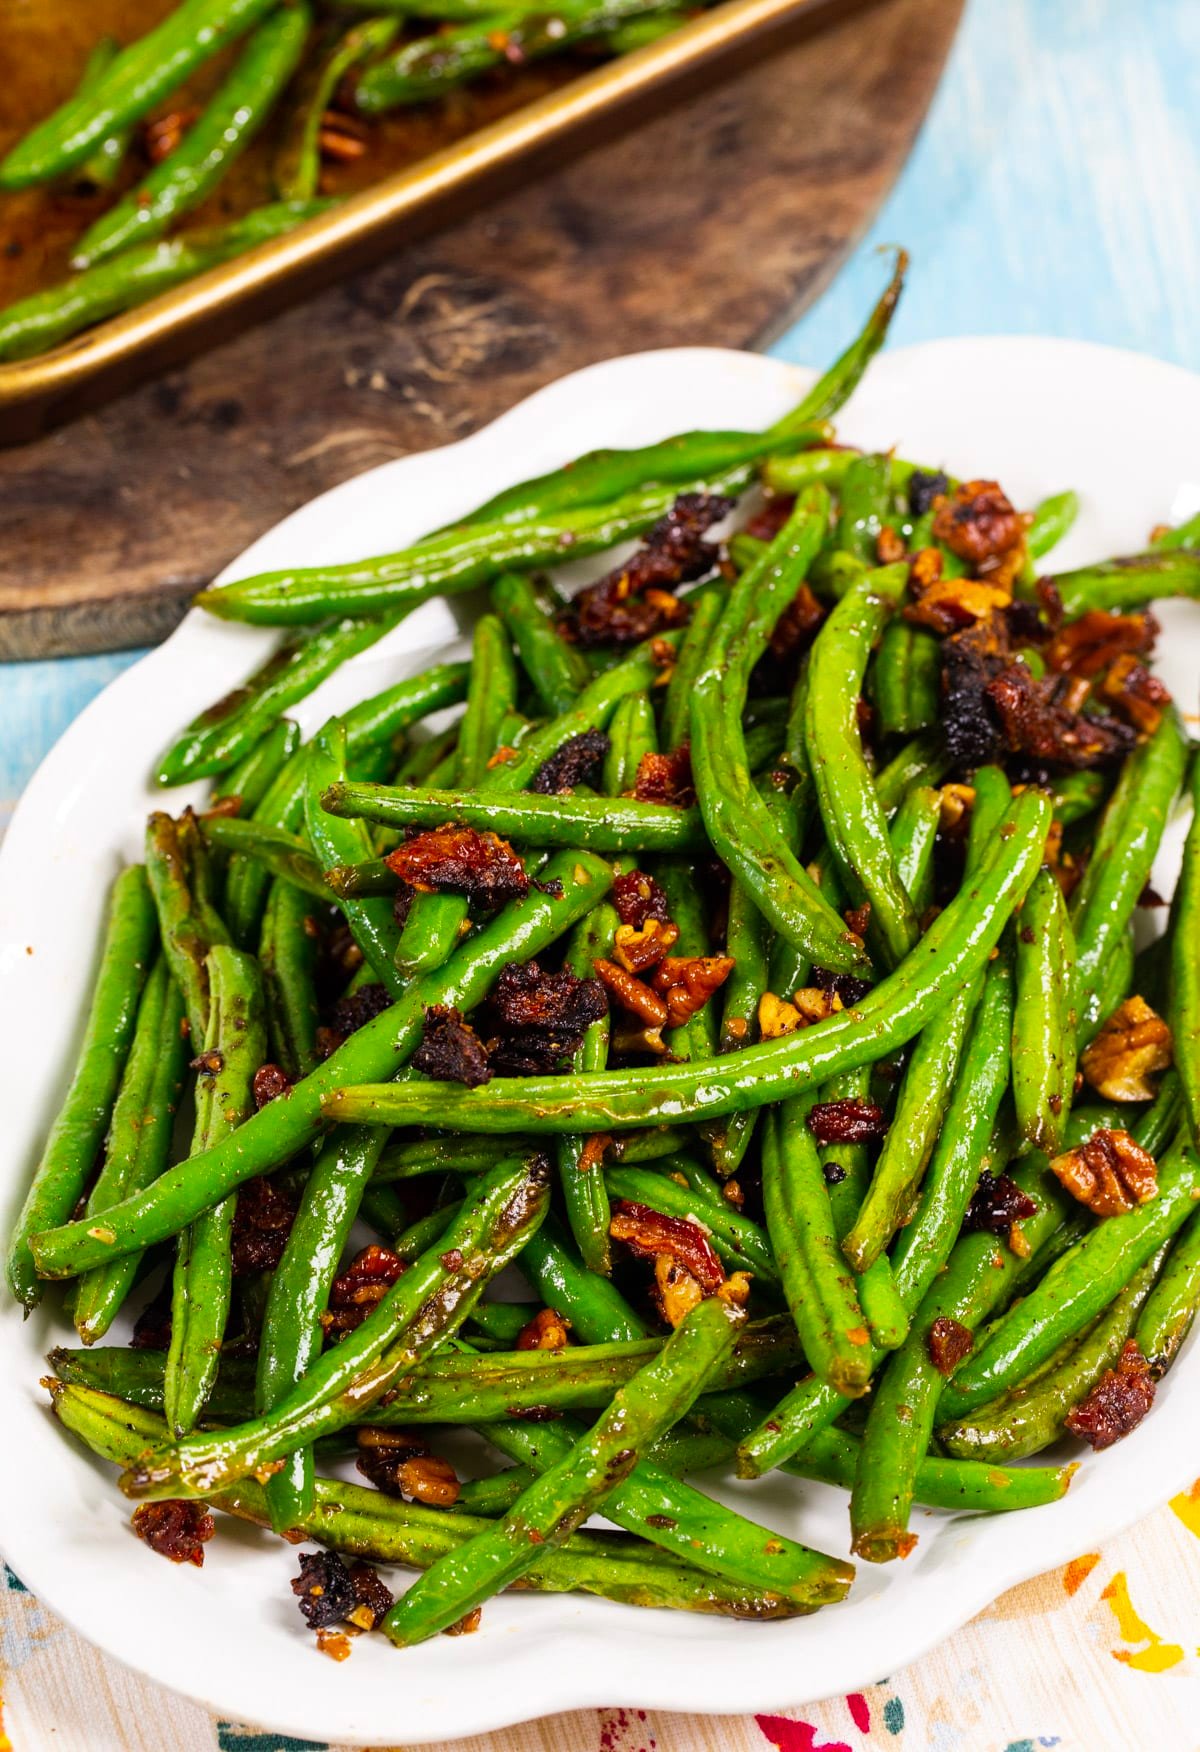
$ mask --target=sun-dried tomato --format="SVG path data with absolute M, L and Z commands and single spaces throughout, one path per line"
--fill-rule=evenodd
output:
M 130 1341 L 130 1348 L 166 1351 L 170 1345 L 172 1326 L 172 1308 L 171 1285 L 169 1279 L 153 1299 L 142 1309 L 135 1320 Z
M 381 1622 L 394 1603 L 394 1596 L 384 1583 L 377 1570 L 371 1564 L 357 1560 L 349 1569 L 349 1578 L 356 1602 L 348 1615 L 348 1620 L 362 1630 L 371 1630 Z
M 324 1551 L 301 1554 L 299 1574 L 289 1584 L 299 1603 L 299 1608 L 309 1628 L 318 1630 L 347 1620 L 356 1603 L 356 1593 L 344 1560 L 336 1552 Z
M 599 782 L 603 762 L 610 749 L 610 738 L 601 730 L 591 729 L 570 738 L 538 768 L 528 787 L 531 792 L 548 795 L 564 793 L 579 785 L 594 785 Z
M 1100 610 L 1089 610 L 1076 620 L 1060 628 L 1047 645 L 1044 652 L 1047 668 L 1055 672 L 1067 672 L 1084 676 L 1098 675 L 1122 655 L 1146 655 L 1153 649 L 1159 628 L 1155 617 L 1151 613 L 1122 615 Z
M 133 1512 L 132 1525 L 135 1532 L 153 1551 L 175 1563 L 189 1563 L 202 1568 L 204 1560 L 204 1544 L 211 1539 L 215 1530 L 214 1521 L 205 1504 L 194 1500 L 168 1499 L 142 1503 Z
M 932 529 L 933 535 L 982 577 L 1000 570 L 1024 546 L 1025 522 L 995 481 L 972 480 L 961 484 L 950 494 L 943 494 L 937 499 Z
M 639 870 L 635 869 L 615 876 L 611 893 L 612 902 L 622 923 L 641 930 L 650 918 L 665 923 L 669 917 L 666 893 L 652 877 Z
M 607 1015 L 607 1001 L 600 980 L 580 978 L 567 969 L 547 973 L 535 959 L 527 963 L 510 963 L 500 972 L 487 1007 L 488 1058 L 491 1069 L 513 1075 L 553 1073 L 577 1052 L 587 1028 Z
M 932 1322 L 928 1337 L 928 1348 L 930 1358 L 938 1372 L 948 1377 L 973 1348 L 973 1338 L 969 1329 L 953 1318 L 939 1316 Z
M 825 612 L 808 584 L 803 583 L 778 620 L 770 634 L 769 649 L 776 659 L 788 659 L 808 644 L 823 621 Z
M 467 826 L 450 824 L 415 835 L 387 855 L 384 862 L 401 880 L 420 892 L 451 892 L 465 897 L 473 904 L 491 910 L 529 893 L 529 879 L 521 860 L 508 842 L 491 831 L 479 831 Z
M 924 517 L 933 507 L 936 501 L 950 492 L 950 480 L 943 471 L 932 472 L 914 470 L 909 480 L 908 497 L 908 507 L 914 518 Z
M 1122 1215 L 1153 1198 L 1157 1191 L 1157 1167 L 1154 1157 L 1140 1146 L 1127 1131 L 1100 1126 L 1080 1145 L 1055 1157 L 1049 1166 L 1067 1191 L 1097 1216 L 1108 1217 Z
M 372 1243 L 355 1257 L 345 1271 L 335 1278 L 331 1287 L 328 1313 L 321 1318 L 327 1336 L 337 1338 L 357 1328 L 383 1298 L 405 1269 L 404 1261 L 391 1250 Z
M 660 1213 L 639 1202 L 621 1199 L 614 1202 L 610 1222 L 610 1233 L 613 1238 L 624 1242 L 638 1255 L 645 1258 L 667 1255 L 679 1262 L 699 1284 L 703 1293 L 714 1294 L 725 1280 L 724 1270 L 708 1236 L 697 1222 Z
M 398 1429 L 367 1426 L 358 1429 L 356 1464 L 358 1470 L 384 1494 L 420 1502 L 432 1507 L 451 1507 L 458 1499 L 460 1488 L 457 1476 L 449 1462 L 431 1451 L 422 1437 Z
M 814 1104 L 807 1117 L 807 1124 L 810 1131 L 820 1144 L 868 1142 L 881 1137 L 886 1128 L 883 1110 L 876 1103 L 851 1098 L 842 1100 Z
M 810 976 L 812 985 L 823 991 L 836 994 L 844 1008 L 855 1008 L 873 987 L 871 981 L 817 966 L 813 968 Z
M 493 1074 L 485 1045 L 456 1008 L 434 1004 L 425 1009 L 422 1039 L 412 1057 L 412 1066 L 435 1080 L 454 1081 L 475 1088 L 488 1081 Z
M 1105 1372 L 1080 1404 L 1067 1415 L 1066 1424 L 1068 1430 L 1098 1451 L 1109 1447 L 1127 1435 L 1141 1423 L 1152 1407 L 1155 1395 L 1155 1384 L 1149 1364 L 1132 1338 L 1125 1345 L 1116 1367 Z
M 272 1101 L 286 1094 L 293 1086 L 292 1080 L 278 1064 L 269 1062 L 257 1068 L 252 1080 L 252 1094 L 256 1111 L 260 1111 Z
M 671 753 L 646 752 L 639 761 L 633 796 L 639 801 L 686 807 L 694 803 L 696 795 L 691 763 L 690 744 L 686 741 Z
M 987 684 L 987 696 L 999 719 L 1003 741 L 1009 750 L 1049 763 L 1079 770 L 1123 758 L 1134 745 L 1135 735 L 1127 725 L 1113 717 L 1081 712 L 1078 703 L 1063 703 L 1058 684 L 1050 677 L 1039 679 L 1021 662 L 1013 662 Z
M 962 1227 L 965 1232 L 986 1232 L 1001 1236 L 1007 1235 L 1015 1223 L 1035 1215 L 1038 1206 L 1007 1174 L 994 1175 L 985 1169 L 980 1175 L 976 1189 L 968 1206 Z
M 533 1350 L 557 1351 L 567 1347 L 571 1322 L 553 1308 L 546 1307 L 539 1310 L 532 1320 L 526 1324 L 518 1335 L 515 1348 L 520 1351 Z
M 257 1271 L 274 1270 L 279 1263 L 295 1218 L 297 1206 L 268 1179 L 260 1176 L 243 1183 L 238 1190 L 231 1245 L 232 1267 L 235 1276 Z
M 1106 1099 L 1121 1102 L 1153 1100 L 1156 1086 L 1149 1079 L 1170 1067 L 1173 1055 L 1171 1031 L 1168 1025 L 1138 994 L 1128 997 L 1107 1020 L 1080 1057 L 1080 1067 L 1087 1082 Z
M 202 113 L 197 105 L 186 105 L 163 116 L 144 122 L 141 129 L 141 149 L 151 166 L 157 166 L 178 148 L 186 134 Z
M 563 617 L 562 627 L 566 635 L 587 646 L 636 644 L 670 627 L 681 624 L 688 617 L 688 607 L 672 594 L 673 587 L 711 571 L 718 558 L 717 550 L 703 539 L 707 531 L 730 512 L 733 501 L 716 495 L 693 493 L 679 495 L 670 511 L 654 525 L 630 559 L 578 594 Z
M 1172 697 L 1165 685 L 1133 655 L 1118 657 L 1104 677 L 1099 689 L 1100 696 L 1112 705 L 1116 712 L 1142 734 L 1148 736 L 1155 732 Z
M 772 493 L 766 496 L 762 505 L 745 525 L 744 533 L 754 539 L 765 542 L 773 540 L 790 518 L 795 505 L 795 499 L 793 495 Z
M 667 956 L 656 966 L 651 982 L 654 990 L 662 997 L 666 1007 L 668 1026 L 680 1027 L 704 1007 L 733 971 L 735 963 L 732 957 L 714 955 L 689 957 Z
M 367 1024 L 389 1007 L 393 1001 L 383 982 L 372 981 L 361 984 L 352 992 L 338 998 L 331 1007 L 328 1016 L 328 1025 L 343 1040 Z

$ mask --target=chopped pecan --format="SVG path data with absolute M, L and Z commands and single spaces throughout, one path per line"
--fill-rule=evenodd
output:
M 473 1634 L 479 1630 L 482 1617 L 482 1606 L 476 1606 L 453 1623 L 447 1626 L 442 1634 L 451 1637 Z
M 689 742 L 685 742 L 673 751 L 665 754 L 650 752 L 643 754 L 639 762 L 633 795 L 636 800 L 685 807 L 694 803 L 696 795 L 692 773 Z
M 1099 1094 L 1112 1101 L 1140 1101 L 1153 1099 L 1155 1089 L 1149 1078 L 1171 1067 L 1172 1041 L 1169 1025 L 1139 996 L 1135 994 L 1125 1000 L 1105 1023 L 1081 1055 L 1080 1066 L 1087 1081 Z
M 897 563 L 906 557 L 907 550 L 903 539 L 891 525 L 882 525 L 875 542 L 876 558 L 881 565 Z
M 337 1553 L 330 1551 L 301 1554 L 299 1574 L 291 1580 L 290 1587 L 299 1600 L 299 1608 L 309 1628 L 319 1630 L 347 1620 L 356 1603 L 355 1590 L 346 1564 Z
M 729 513 L 733 501 L 714 495 L 691 493 L 680 495 L 668 513 L 648 532 L 641 547 L 627 561 L 578 594 L 563 617 L 563 631 L 587 646 L 636 644 L 687 619 L 688 608 L 672 594 L 672 587 L 708 573 L 717 561 L 717 550 L 703 539 L 708 529 Z
M 357 118 L 331 107 L 323 112 L 317 134 L 317 145 L 320 156 L 338 162 L 354 162 L 367 154 L 369 144 L 366 128 Z
M 1066 1417 L 1066 1427 L 1071 1433 L 1087 1442 L 1096 1450 L 1107 1448 L 1124 1437 L 1140 1424 L 1152 1407 L 1155 1395 L 1155 1384 L 1149 1364 L 1132 1338 L 1125 1345 L 1116 1367 L 1105 1372 L 1082 1401 Z
M 1023 558 L 1026 523 L 995 481 L 971 480 L 960 484 L 952 493 L 940 495 L 936 502 L 932 530 L 933 536 L 969 565 L 978 576 L 1001 573 L 1010 578 Z
M 664 1215 L 639 1202 L 621 1199 L 614 1203 L 610 1220 L 610 1233 L 613 1238 L 625 1242 L 639 1257 L 650 1258 L 665 1254 L 684 1267 L 695 1280 L 703 1294 L 714 1294 L 725 1280 L 725 1274 L 707 1233 L 697 1221 Z
M 869 902 L 864 902 L 860 906 L 846 909 L 843 915 L 849 933 L 861 943 L 865 938 L 870 922 L 871 907 Z
M 806 1122 L 811 1133 L 821 1144 L 866 1142 L 881 1137 L 886 1128 L 883 1110 L 872 1102 L 856 1099 L 846 1099 L 837 1101 L 817 1103 L 810 1109 Z
M 760 998 L 757 1015 L 760 1035 L 764 1039 L 778 1038 L 836 1013 L 845 1007 L 837 990 L 814 986 L 798 989 L 790 1002 L 769 991 Z
M 178 148 L 188 130 L 200 116 L 199 106 L 189 105 L 144 123 L 141 133 L 141 147 L 151 166 L 157 166 Z
M 460 1487 L 455 1470 L 445 1459 L 431 1452 L 422 1437 L 394 1428 L 363 1426 L 357 1432 L 356 1468 L 384 1494 L 420 1502 L 433 1507 L 451 1507 L 458 1499 Z
M 539 1310 L 532 1320 L 518 1334 L 515 1348 L 520 1351 L 533 1350 L 544 1350 L 557 1351 L 566 1347 L 569 1341 L 570 1321 L 553 1308 L 546 1307 Z
M 1035 1214 L 1038 1206 L 1010 1177 L 1002 1173 L 995 1176 L 985 1169 L 980 1175 L 976 1189 L 968 1206 L 962 1227 L 965 1232 L 987 1232 L 1002 1236 L 1008 1234 L 1016 1223 Z
M 1053 678 L 1037 679 L 1023 662 L 1013 662 L 986 684 L 987 697 L 999 718 L 1002 738 L 1009 750 L 1042 761 L 1071 768 L 1087 768 L 1122 758 L 1132 748 L 1135 737 L 1126 725 L 1113 717 L 1082 713 L 1076 704 L 1062 703 Z
M 388 854 L 385 861 L 394 874 L 419 892 L 448 892 L 458 894 L 490 910 L 529 893 L 529 880 L 522 862 L 509 843 L 492 832 L 451 824 L 418 834 Z
M 1066 672 L 1089 677 L 1099 674 L 1123 655 L 1145 655 L 1153 649 L 1159 625 L 1152 614 L 1116 614 L 1101 610 L 1089 610 L 1076 620 L 1061 627 L 1046 646 L 1044 654 L 1047 668 L 1057 673 Z
M 578 785 L 598 783 L 603 762 L 610 748 L 610 739 L 603 731 L 592 729 L 571 737 L 538 768 L 528 787 L 531 792 L 548 795 L 563 793 Z
M 327 1336 L 337 1338 L 357 1328 L 383 1298 L 405 1269 L 404 1261 L 391 1250 L 372 1243 L 355 1257 L 345 1271 L 335 1278 L 330 1291 L 329 1310 L 321 1319 Z
M 958 840 L 965 839 L 969 831 L 971 816 L 975 800 L 975 787 L 959 783 L 948 783 L 939 788 L 940 806 L 939 830 L 947 839 Z
M 280 1261 L 295 1218 L 297 1207 L 272 1181 L 260 1176 L 249 1180 L 238 1189 L 231 1243 L 232 1267 L 235 1276 L 257 1271 L 274 1270 Z
M 943 571 L 943 558 L 941 548 L 926 547 L 918 550 L 911 558 L 909 564 L 909 583 L 914 597 L 919 597 L 922 593 L 941 579 Z
M 252 1081 L 252 1094 L 256 1111 L 260 1111 L 270 1102 L 287 1093 L 293 1086 L 291 1079 L 283 1069 L 277 1064 L 269 1062 L 259 1067 L 254 1074 Z
M 352 1651 L 352 1645 L 349 1638 L 343 1631 L 321 1626 L 316 1633 L 316 1641 L 318 1649 L 325 1656 L 339 1663 L 348 1659 Z
M 733 958 L 726 956 L 668 957 L 658 964 L 652 978 L 653 989 L 664 999 L 667 1011 L 667 1022 L 672 1027 L 679 1027 L 700 1011 L 730 975 L 735 965 Z
M 613 954 L 619 965 L 632 974 L 639 975 L 660 962 L 678 940 L 678 929 L 672 921 L 661 922 L 649 917 L 640 930 L 631 925 L 619 924 L 615 932 Z
M 934 506 L 936 501 L 946 496 L 950 490 L 949 477 L 942 471 L 932 472 L 914 470 L 909 480 L 908 503 L 909 510 L 915 518 L 924 517 Z
M 1170 690 L 1134 656 L 1128 655 L 1117 658 L 1100 684 L 1099 693 L 1125 719 L 1138 731 L 1148 736 L 1157 729 L 1166 708 L 1171 702 Z
M 435 1080 L 455 1081 L 470 1087 L 476 1087 L 488 1081 L 493 1075 L 485 1045 L 456 1008 L 434 1004 L 425 1009 L 422 1039 L 412 1057 L 413 1066 Z
M 953 1318 L 939 1316 L 932 1322 L 928 1338 L 928 1348 L 930 1358 L 938 1372 L 948 1377 L 969 1353 L 973 1346 L 973 1336 L 968 1328 Z
M 787 659 L 806 646 L 823 621 L 825 611 L 806 582 L 801 585 L 797 593 L 776 623 L 769 640 L 770 651 L 778 659 Z
M 157 1553 L 176 1563 L 187 1562 L 202 1568 L 204 1561 L 203 1545 L 211 1539 L 215 1530 L 214 1521 L 205 1504 L 194 1500 L 168 1499 L 141 1503 L 133 1512 L 132 1525 L 135 1533 Z
M 554 1072 L 579 1049 L 586 1028 L 606 1015 L 607 1003 L 601 983 L 596 979 L 581 979 L 567 969 L 544 973 L 536 960 L 523 964 L 510 962 L 499 975 L 486 1012 L 489 1032 L 488 1057 L 491 1069 L 517 1075 Z
M 1011 599 L 1008 591 L 1000 586 L 980 580 L 961 578 L 939 578 L 922 587 L 916 601 L 906 605 L 903 618 L 914 624 L 925 627 L 943 636 L 985 619 L 1006 606 Z
M 622 1008 L 628 1011 L 649 1027 L 658 1030 L 668 1022 L 668 1009 L 666 1003 L 644 982 L 613 962 L 602 957 L 592 962 L 596 975 Z
M 640 870 L 636 869 L 616 875 L 610 895 L 621 923 L 640 930 L 652 919 L 665 924 L 668 919 L 667 898 L 665 892 L 654 879 Z
M 1155 1159 L 1124 1130 L 1100 1127 L 1082 1144 L 1055 1157 L 1050 1164 L 1052 1171 L 1068 1191 L 1097 1216 L 1106 1217 L 1120 1215 L 1153 1198 L 1157 1191 L 1157 1169 Z

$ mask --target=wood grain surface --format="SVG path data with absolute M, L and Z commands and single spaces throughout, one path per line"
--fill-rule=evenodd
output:
M 0 454 L 0 657 L 27 657 L 116 649 L 162 638 L 181 616 L 190 594 L 260 533 L 300 504 L 364 468 L 462 436 L 550 379 L 606 356 L 673 344 L 763 345 L 817 293 L 864 228 L 901 166 L 934 87 L 960 11 L 960 0 L 879 0 L 808 36 L 469 217 L 48 437 Z

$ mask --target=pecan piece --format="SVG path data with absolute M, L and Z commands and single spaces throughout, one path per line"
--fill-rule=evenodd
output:
M 800 588 L 777 622 L 770 636 L 769 649 L 776 659 L 787 659 L 808 643 L 823 621 L 825 612 L 806 582 Z
M 1056 1156 L 1050 1163 L 1052 1171 L 1071 1195 L 1100 1218 L 1121 1215 L 1152 1199 L 1157 1191 L 1157 1169 L 1154 1157 L 1142 1148 L 1127 1131 L 1101 1126 L 1082 1145 Z
M 1044 652 L 1047 668 L 1056 673 L 1068 672 L 1083 676 L 1098 675 L 1123 655 L 1145 655 L 1153 649 L 1159 626 L 1152 614 L 1117 614 L 1102 610 L 1089 610 L 1076 620 L 1060 628 L 1047 645 Z
M 456 1473 L 448 1461 L 432 1452 L 421 1437 L 399 1429 L 364 1426 L 357 1431 L 356 1468 L 383 1493 L 435 1507 L 451 1507 L 457 1501 L 460 1488 Z
M 603 731 L 592 729 L 571 737 L 540 766 L 530 782 L 528 789 L 533 792 L 548 795 L 564 793 L 579 784 L 598 784 L 604 759 L 610 749 L 610 739 Z
M 1125 1345 L 1116 1367 L 1105 1372 L 1082 1401 L 1066 1417 L 1066 1427 L 1074 1435 L 1088 1442 L 1094 1450 L 1101 1450 L 1114 1444 L 1138 1426 L 1151 1409 L 1155 1395 L 1155 1385 L 1149 1364 L 1132 1338 Z
M 296 1214 L 297 1206 L 268 1179 L 258 1176 L 243 1184 L 238 1190 L 231 1244 L 232 1268 L 235 1277 L 256 1271 L 274 1270 L 282 1257 Z
M 646 983 L 606 958 L 598 958 L 593 961 L 594 970 L 598 978 L 621 1007 L 637 1017 L 642 1022 L 652 1029 L 661 1029 L 668 1021 L 668 1006 Z
M 404 1261 L 391 1250 L 377 1244 L 371 1244 L 357 1255 L 345 1271 L 335 1278 L 330 1291 L 329 1310 L 321 1319 L 327 1336 L 337 1338 L 356 1328 L 383 1298 L 405 1269 Z
M 192 1500 L 169 1499 L 142 1503 L 133 1511 L 132 1524 L 135 1533 L 157 1553 L 176 1563 L 187 1562 L 202 1568 L 204 1561 L 203 1545 L 211 1539 L 215 1530 L 214 1520 L 204 1503 Z
M 732 972 L 735 964 L 733 959 L 727 956 L 668 957 L 655 968 L 652 985 L 665 1002 L 668 1024 L 673 1027 L 680 1026 L 701 1010 Z
M 1171 702 L 1170 690 L 1133 655 L 1124 655 L 1114 662 L 1100 685 L 1099 694 L 1140 733 L 1149 736 L 1157 729 L 1166 708 Z
M 917 600 L 905 606 L 904 618 L 914 624 L 926 627 L 940 635 L 946 635 L 989 617 L 998 610 L 1006 607 L 1011 599 L 1010 593 L 999 585 L 969 578 L 939 578 L 920 588 Z
M 654 918 L 648 918 L 640 930 L 630 924 L 618 925 L 614 938 L 614 956 L 619 965 L 635 976 L 658 964 L 678 940 L 678 929 L 672 921 L 661 922 Z
M 778 1038 L 841 1011 L 844 1007 L 837 989 L 814 986 L 795 991 L 792 1001 L 786 1000 L 767 990 L 760 999 L 757 1014 L 760 1036 L 764 1039 Z
M 678 496 L 669 512 L 648 532 L 641 547 L 627 561 L 578 594 L 562 619 L 563 633 L 587 646 L 636 644 L 688 619 L 688 607 L 674 595 L 671 587 L 702 576 L 715 566 L 718 551 L 704 540 L 705 532 L 732 510 L 732 501 L 715 495 L 691 493 Z
M 633 795 L 636 800 L 686 807 L 694 803 L 696 796 L 692 773 L 689 743 L 685 741 L 675 750 L 666 754 L 647 752 L 640 758 Z
M 510 844 L 493 832 L 451 824 L 415 835 L 388 854 L 384 861 L 401 880 L 419 892 L 448 892 L 462 895 L 471 902 L 492 909 L 528 894 L 529 880 L 522 862 Z
M 928 1351 L 935 1368 L 944 1376 L 949 1376 L 973 1348 L 973 1335 L 965 1325 L 949 1317 L 939 1316 L 932 1322 L 928 1338 Z
M 565 1348 L 569 1341 L 570 1321 L 553 1308 L 546 1307 L 539 1310 L 532 1320 L 518 1334 L 515 1348 L 520 1351 L 531 1350 L 545 1350 L 556 1351 Z
M 665 892 L 653 878 L 638 869 L 616 875 L 610 895 L 622 924 L 641 931 L 651 919 L 663 924 L 668 922 L 667 898 Z
M 476 1087 L 488 1081 L 493 1075 L 485 1046 L 456 1008 L 439 1005 L 426 1007 L 422 1040 L 411 1057 L 413 1066 L 435 1080 L 455 1081 L 470 1087 Z
M 1010 579 L 1023 559 L 1025 522 L 995 481 L 971 480 L 960 484 L 952 494 L 941 494 L 936 501 L 932 532 L 934 537 L 970 566 L 979 577 L 1003 572 Z
M 1155 1089 L 1149 1078 L 1168 1069 L 1172 1061 L 1172 1042 L 1169 1026 L 1140 996 L 1134 994 L 1125 1000 L 1106 1022 L 1081 1055 L 1080 1066 L 1087 1081 L 1099 1094 L 1114 1102 L 1153 1100 Z
M 806 1122 L 811 1133 L 821 1144 L 867 1142 L 882 1136 L 886 1128 L 883 1110 L 875 1103 L 857 1099 L 846 1099 L 838 1101 L 817 1103 L 810 1110 Z

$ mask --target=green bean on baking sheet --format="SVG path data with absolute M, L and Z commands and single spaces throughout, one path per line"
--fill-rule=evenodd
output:
M 769 433 L 691 432 L 543 472 L 387 556 L 249 578 L 202 596 L 210 612 L 289 628 L 274 659 L 178 737 L 156 768 L 163 784 L 210 779 L 211 804 L 149 818 L 144 862 L 117 877 L 78 1054 L 10 1247 L 9 1286 L 26 1306 L 65 1279 L 82 1348 L 51 1352 L 53 1407 L 140 1503 L 195 1501 L 349 1555 L 423 1572 L 397 1603 L 365 1615 L 402 1648 L 463 1623 L 500 1590 L 583 1591 L 630 1603 L 768 1619 L 812 1611 L 846 1593 L 852 1570 L 707 1495 L 700 1471 L 821 1481 L 846 1491 L 854 1556 L 886 1563 L 912 1550 L 914 1504 L 961 1515 L 1020 1511 L 1062 1499 L 1078 1462 L 1025 1465 L 1053 1442 L 1107 1448 L 1142 1422 L 1199 1309 L 1200 829 L 1192 825 L 1162 947 L 1135 951 L 1133 925 L 1172 810 L 1199 787 L 1183 718 L 1144 661 L 1156 632 L 1142 608 L 1155 590 L 1193 595 L 1194 535 L 1057 577 L 1062 617 L 1033 567 L 1074 521 L 1075 495 L 1054 494 L 1026 520 L 997 487 L 840 446 L 832 421 L 888 325 L 903 262 L 878 312 L 830 373 Z M 285 713 L 422 600 L 474 590 L 482 600 L 469 662 L 437 664 L 299 732 Z M 168 1347 L 99 1345 L 167 1243 L 175 1243 L 175 1317 Z M 429 53 L 380 8 L 384 62 L 327 38 L 363 86 L 404 94 Z M 440 1433 L 467 1428 L 505 1459 L 501 1474 L 459 1477 Z M 169 1125 L 191 1065 L 196 1119 L 192 1153 L 173 1159 Z M 279 1213 L 252 1277 L 233 1274 L 244 1228 Z M 586 598 L 542 569 L 591 554 Z M 323 1475 L 352 1451 L 376 1490 Z M 449 36 L 469 47 L 480 33 L 468 7 Z M 583 1528 L 596 1511 L 621 1533 Z

